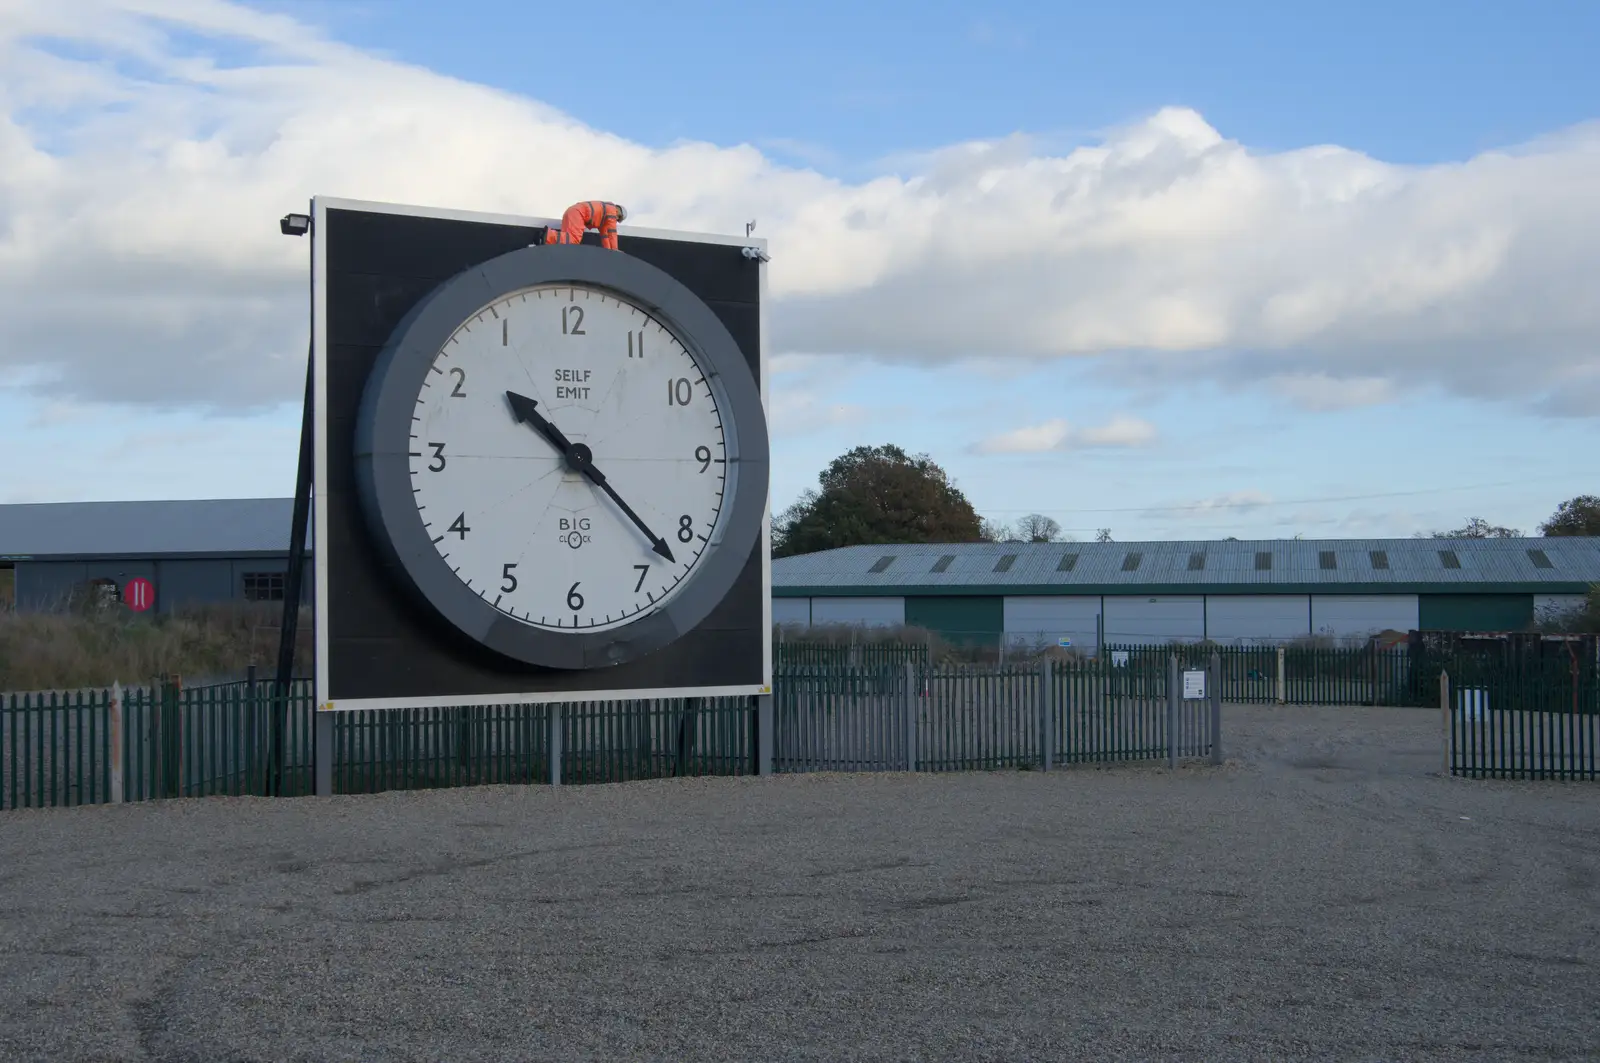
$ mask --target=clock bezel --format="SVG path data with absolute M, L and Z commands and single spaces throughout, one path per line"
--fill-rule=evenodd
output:
M 758 385 L 739 346 L 712 310 L 683 284 L 659 268 L 621 253 L 583 245 L 524 247 L 460 272 L 423 297 L 398 324 L 379 354 L 365 388 L 356 426 L 354 451 L 357 491 L 370 533 L 410 593 L 464 636 L 498 655 L 526 665 L 571 670 L 604 668 L 628 662 L 663 648 L 703 622 L 733 588 L 764 528 L 769 460 L 765 414 Z M 651 314 L 682 343 L 705 373 L 722 416 L 727 462 L 723 504 L 705 553 L 664 605 L 629 623 L 597 632 L 531 627 L 504 614 L 464 584 L 434 547 L 413 498 L 408 440 L 417 397 L 440 349 L 463 323 L 491 303 L 521 289 L 553 284 L 607 290 Z

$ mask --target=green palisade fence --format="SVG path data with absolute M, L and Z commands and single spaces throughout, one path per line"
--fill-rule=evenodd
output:
M 1262 703 L 1279 699 L 1279 652 L 1276 647 L 1108 646 L 1097 658 L 1045 658 L 1030 664 L 929 666 L 924 646 L 888 643 L 794 644 L 775 648 L 772 749 L 776 771 L 980 770 L 1157 758 L 1168 755 L 1167 663 L 1174 654 L 1187 669 L 1219 656 L 1223 701 Z M 278 701 L 269 682 L 186 688 L 172 682 L 122 691 L 120 734 L 113 734 L 112 691 L 0 695 L 0 809 L 71 806 L 124 801 L 212 795 L 305 795 L 313 792 L 313 692 L 303 679 Z M 475 707 L 336 713 L 333 719 L 335 793 L 550 781 L 552 734 L 559 741 L 562 782 L 610 782 L 689 775 L 742 775 L 755 768 L 755 724 L 745 698 Z M 1600 668 L 1579 657 L 1525 658 L 1492 649 L 1447 659 L 1404 651 L 1289 646 L 1281 652 L 1283 697 L 1291 703 L 1440 706 L 1442 672 L 1451 678 L 1444 739 L 1450 772 L 1471 777 L 1594 779 L 1600 770 Z M 1212 742 L 1203 702 L 1181 702 L 1177 738 L 1180 756 L 1204 756 Z
M 1466 659 L 1454 661 L 1446 671 L 1446 683 L 1437 695 L 1448 697 L 1448 756 L 1450 773 L 1475 778 L 1585 780 L 1600 778 L 1600 680 L 1594 668 L 1563 660 L 1492 662 Z
M 886 642 L 832 643 L 795 642 L 774 644 L 774 669 L 778 672 L 810 668 L 870 668 L 897 667 L 909 663 L 923 665 L 928 660 L 928 649 L 921 644 Z

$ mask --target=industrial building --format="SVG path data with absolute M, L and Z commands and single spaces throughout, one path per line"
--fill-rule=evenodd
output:
M 1589 585 L 1600 582 L 1600 538 L 1432 539 L 871 545 L 851 547 L 774 560 L 773 619 L 782 628 L 808 628 L 821 625 L 909 626 L 929 629 L 952 641 L 994 644 L 1063 644 L 1091 654 L 1102 644 L 1209 640 L 1225 644 L 1282 643 L 1315 635 L 1351 641 L 1388 631 L 1505 631 L 1526 629 L 1539 613 L 1579 605 Z
M 1101 644 L 1208 640 L 1235 644 L 1283 642 L 1315 635 L 1357 640 L 1382 631 L 1500 631 L 1525 629 L 1539 613 L 1577 605 L 1591 585 L 1600 583 L 1600 538 L 1523 538 L 1054 543 L 994 543 L 859 546 L 773 560 L 773 623 L 789 629 L 828 625 L 922 627 L 957 642 L 1069 644 L 1090 654 Z M 23 611 L 56 608 L 93 583 L 116 598 L 135 577 L 149 581 L 158 613 L 186 604 L 229 601 L 283 601 L 292 500 L 246 499 L 0 505 L 0 567 L 13 569 L 15 602 Z M 312 600 L 308 570 L 301 601 Z
M 144 579 L 153 587 L 152 609 L 164 613 L 181 604 L 232 601 L 283 601 L 293 503 L 287 498 L 22 504 L 0 505 L 0 568 L 11 569 L 15 606 L 24 612 L 55 609 L 86 593 L 120 601 L 131 580 Z M 301 600 L 311 602 L 309 573 Z

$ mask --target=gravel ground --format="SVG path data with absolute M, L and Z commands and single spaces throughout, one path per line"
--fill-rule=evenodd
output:
M 1224 767 L 1147 765 L 964 775 L 852 775 L 654 782 L 601 787 L 483 789 L 304 800 L 215 799 L 3 815 L 0 826 L 0 1055 L 5 1060 L 1142 1060 L 1600 1060 L 1600 788 L 1585 784 L 1479 782 L 1441 778 L 1437 714 L 1416 710 L 1228 707 L 1225 721 L 1232 759 Z

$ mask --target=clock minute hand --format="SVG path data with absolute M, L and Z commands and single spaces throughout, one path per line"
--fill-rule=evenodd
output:
M 591 459 L 584 462 L 585 471 L 590 477 L 616 504 L 651 541 L 653 551 L 670 562 L 675 562 L 674 556 L 665 540 L 655 534 L 620 496 L 593 464 Z
M 573 443 L 551 422 L 537 411 L 537 401 L 508 390 L 506 396 L 516 419 L 533 427 L 561 452 L 570 467 L 584 475 L 605 492 L 650 541 L 654 552 L 671 562 L 675 562 L 674 555 L 666 541 L 654 533 L 631 507 L 623 500 L 600 470 L 594 465 L 592 454 L 587 446 Z

